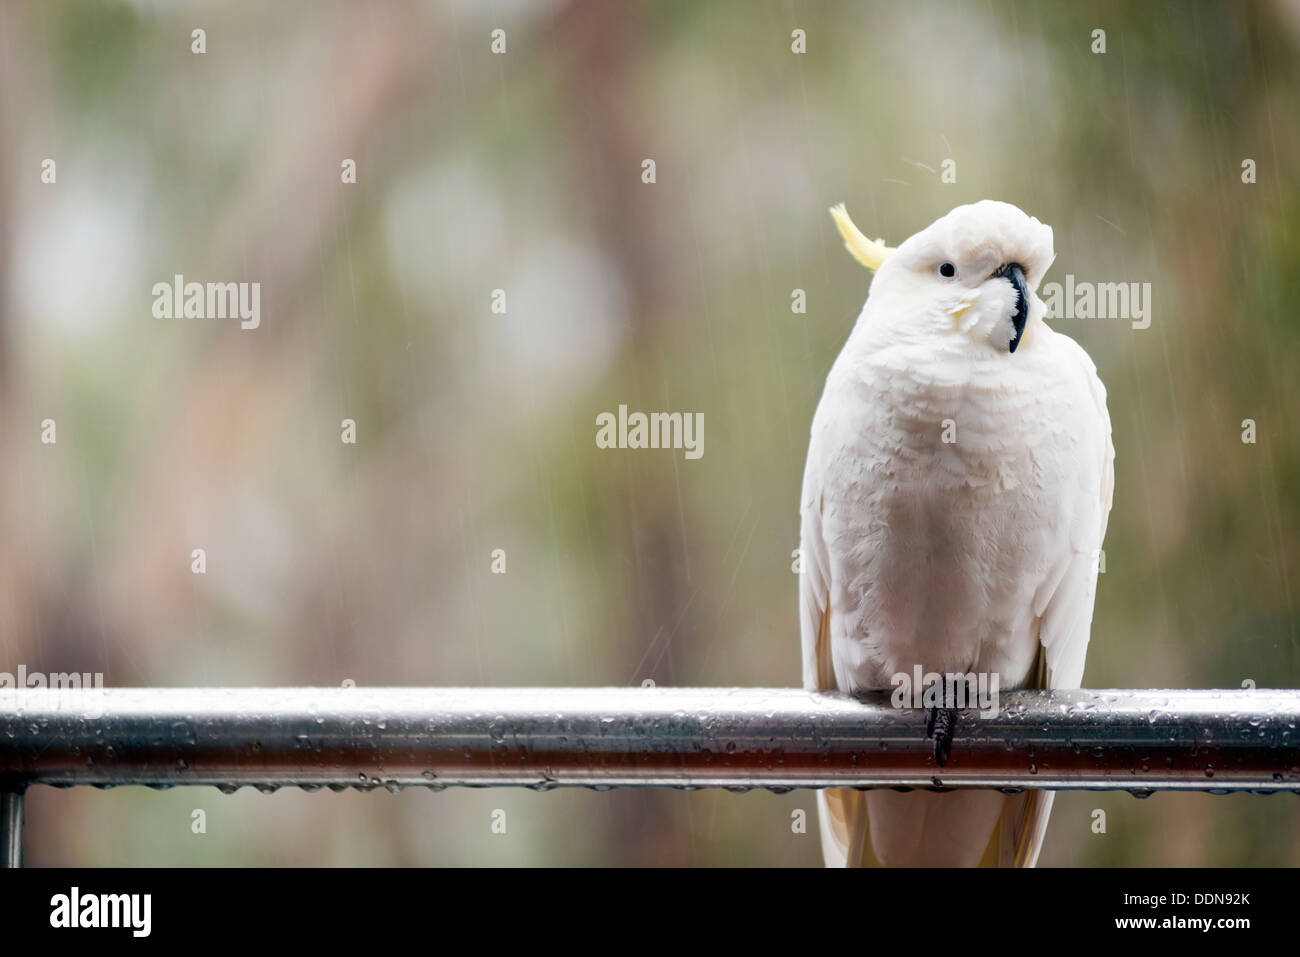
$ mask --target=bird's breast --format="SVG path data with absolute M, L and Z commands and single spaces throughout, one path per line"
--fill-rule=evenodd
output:
M 997 671 L 1005 688 L 1025 681 L 1038 647 L 1031 598 L 1052 551 L 1059 499 L 1053 492 L 1066 478 L 1061 443 L 1032 375 L 995 376 L 983 369 L 923 368 L 885 361 L 870 370 L 827 382 L 832 414 L 815 426 L 814 443 L 824 443 L 823 527 L 833 567 L 833 654 L 842 686 L 887 687 L 890 677 L 919 664 L 928 671 Z

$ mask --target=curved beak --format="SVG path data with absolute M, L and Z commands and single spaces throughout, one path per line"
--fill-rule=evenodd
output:
M 1019 345 L 1027 319 L 1029 308 L 1029 292 L 1026 282 L 1023 267 L 1017 263 L 1008 263 L 999 268 L 991 278 L 1005 278 L 1013 287 L 1017 296 L 1015 311 L 1012 316 L 1014 334 L 1009 343 L 1009 352 L 1014 353 Z

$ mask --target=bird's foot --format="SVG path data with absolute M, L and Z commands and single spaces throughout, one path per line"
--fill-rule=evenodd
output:
M 945 764 L 950 754 L 953 736 L 958 720 L 956 708 L 931 708 L 926 725 L 926 737 L 934 739 L 933 752 L 935 763 L 942 768 Z

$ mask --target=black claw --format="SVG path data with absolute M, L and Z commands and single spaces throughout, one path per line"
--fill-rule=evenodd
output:
M 926 729 L 926 737 L 934 739 L 933 754 L 936 765 L 943 767 L 950 755 L 953 736 L 957 722 L 957 711 L 953 709 L 945 709 L 933 708 L 928 715 Z

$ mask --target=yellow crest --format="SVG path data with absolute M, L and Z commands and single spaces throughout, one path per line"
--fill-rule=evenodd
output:
M 848 215 L 844 204 L 840 203 L 829 210 L 845 242 L 846 247 L 856 260 L 873 271 L 877 270 L 890 255 L 895 252 L 895 248 L 886 246 L 883 239 L 871 240 L 859 230 Z

